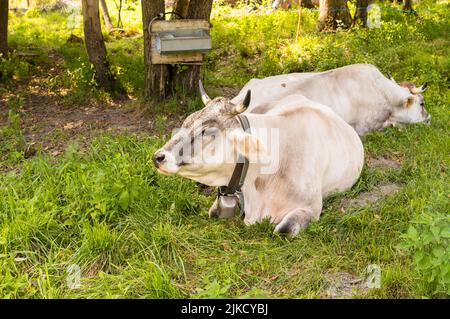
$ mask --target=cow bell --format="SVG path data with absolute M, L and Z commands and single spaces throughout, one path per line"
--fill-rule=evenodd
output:
M 238 205 L 239 201 L 239 200 L 238 196 L 233 194 L 231 195 L 225 195 L 219 194 L 217 201 L 218 201 L 218 217 L 221 218 L 231 218 L 235 216 L 236 209 Z

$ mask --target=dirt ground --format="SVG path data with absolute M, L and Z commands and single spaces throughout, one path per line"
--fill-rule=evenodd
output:
M 14 81 L 12 85 L 5 90 L 0 87 L 1 92 L 8 92 L 0 97 L 0 127 L 8 123 L 8 108 L 7 101 L 19 97 L 24 98 L 18 111 L 21 116 L 21 126 L 27 146 L 33 148 L 39 147 L 55 156 L 61 154 L 69 142 L 76 141 L 82 146 L 87 144 L 92 138 L 101 133 L 108 132 L 114 134 L 122 133 L 155 135 L 159 133 L 155 124 L 155 118 L 137 99 L 125 96 L 109 102 L 99 102 L 93 98 L 85 105 L 67 105 L 63 100 L 70 92 L 70 88 L 61 87 L 59 83 L 55 85 L 53 79 L 57 79 L 64 69 L 64 61 L 56 52 L 50 52 L 49 57 L 53 64 L 42 64 L 34 69 L 30 78 L 23 80 Z M 165 114 L 166 119 L 165 132 L 170 133 L 172 129 L 181 125 L 184 115 Z M 232 87 L 218 90 L 227 96 L 231 97 L 240 90 Z

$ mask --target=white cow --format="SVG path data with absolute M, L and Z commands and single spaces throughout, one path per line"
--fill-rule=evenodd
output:
M 239 114 L 244 112 L 249 104 L 250 90 L 243 104 L 232 104 L 229 99 L 218 97 L 211 100 L 204 94 L 205 108 L 188 116 L 182 126 L 184 130 L 177 133 L 160 149 L 155 154 L 153 160 L 159 172 L 169 175 L 176 174 L 210 186 L 223 186 L 229 183 L 236 164 L 236 152 L 251 160 L 242 188 L 242 193 L 245 200 L 245 220 L 246 225 L 261 221 L 267 218 L 276 226 L 275 231 L 294 236 L 308 225 L 311 220 L 317 220 L 321 214 L 323 198 L 333 192 L 347 190 L 356 182 L 360 175 L 364 159 L 363 146 L 357 133 L 328 107 L 299 95 L 292 95 L 278 101 L 274 108 L 264 114 L 245 113 L 250 125 L 250 133 L 244 131 L 238 119 Z M 278 164 L 276 169 L 264 174 L 262 157 Z M 268 145 L 268 137 L 262 133 L 274 129 L 278 134 L 278 141 L 270 140 L 278 146 Z M 216 200 L 209 212 L 210 217 L 220 217 L 221 211 Z
M 367 64 L 355 64 L 323 72 L 315 73 L 296 73 L 273 76 L 262 79 L 251 79 L 231 102 L 236 104 L 241 103 L 247 91 L 251 90 L 253 94 L 252 100 L 247 112 L 263 113 L 275 106 L 279 105 L 277 101 L 282 98 L 292 94 L 300 94 L 312 100 L 331 107 L 334 111 L 356 130 L 361 136 L 370 131 L 383 129 L 398 123 L 408 123 L 429 122 L 431 117 L 424 108 L 424 99 L 421 94 L 426 88 L 426 83 L 418 88 L 410 83 L 404 83 L 398 84 L 394 81 L 385 77 L 375 66 Z

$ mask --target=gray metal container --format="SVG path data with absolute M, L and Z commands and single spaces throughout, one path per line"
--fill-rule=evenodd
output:
M 156 49 L 159 54 L 170 54 L 192 52 L 206 52 L 212 49 L 211 40 L 211 36 L 204 31 L 206 30 L 176 30 L 171 32 L 158 33 L 156 36 Z

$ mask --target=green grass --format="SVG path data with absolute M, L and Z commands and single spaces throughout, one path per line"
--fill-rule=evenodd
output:
M 377 298 L 444 297 L 449 295 L 448 219 L 442 218 L 450 213 L 449 156 L 450 151 L 448 75 L 450 71 L 448 4 L 435 5 L 423 0 L 417 18 L 384 9 L 382 29 L 341 31 L 335 34 L 315 34 L 312 30 L 317 13 L 305 11 L 303 19 L 303 35 L 299 44 L 293 44 L 296 12 L 278 12 L 263 16 L 228 17 L 216 8 L 213 20 L 213 51 L 208 55 L 205 71 L 206 83 L 218 86 L 241 85 L 251 78 L 287 72 L 321 70 L 357 62 L 372 62 L 399 80 L 430 81 L 429 89 L 425 94 L 428 111 L 433 117 L 431 126 L 417 125 L 372 133 L 364 138 L 366 156 L 385 156 L 401 160 L 401 170 L 365 167 L 360 180 L 350 191 L 326 199 L 322 218 L 292 240 L 273 234 L 273 227 L 266 222 L 248 227 L 237 217 L 230 220 L 209 220 L 206 212 L 213 199 L 196 188 L 194 183 L 181 178 L 158 176 L 151 162 L 152 153 L 168 138 L 164 134 L 164 116 L 158 116 L 156 126 L 159 136 L 101 135 L 85 149 L 71 143 L 62 156 L 56 158 L 44 152 L 25 160 L 22 133 L 18 125 L 21 102 L 19 94 L 7 99 L 11 110 L 9 124 L 0 129 L 0 297 L 43 298 L 84 298 L 242 297 L 323 297 L 331 277 L 344 271 L 364 278 L 367 265 L 376 264 L 381 268 L 381 287 L 355 296 Z M 63 56 L 65 71 L 57 83 L 70 88 L 68 99 L 73 108 L 82 106 L 87 93 L 97 96 L 91 82 L 92 76 L 83 47 L 78 44 L 65 44 L 71 30 L 64 28 L 64 14 L 50 13 L 13 18 L 11 24 L 11 44 L 18 51 L 30 48 L 38 54 L 31 59 L 2 62 L 1 67 L 10 70 L 10 63 L 26 64 L 22 72 L 11 71 L 2 92 L 8 92 L 13 80 L 26 80 L 41 63 L 48 63 L 48 50 L 55 50 Z M 112 61 L 129 94 L 139 96 L 142 89 L 142 38 L 111 38 L 107 44 Z M 430 216 L 440 223 L 443 230 L 437 235 L 438 244 L 446 248 L 440 272 L 416 266 L 415 257 L 420 250 L 431 257 L 433 246 L 421 246 L 414 240 L 404 249 L 409 227 L 420 222 L 419 237 L 427 233 L 428 225 L 423 216 Z M 401 186 L 399 191 L 373 205 L 350 208 L 344 213 L 338 209 L 342 198 L 353 198 L 384 183 L 395 183 Z M 70 290 L 66 281 L 74 264 L 81 268 L 81 287 Z M 139 11 L 128 10 L 124 22 L 125 29 L 138 30 Z M 166 106 L 172 112 L 176 112 L 176 101 L 169 101 Z

